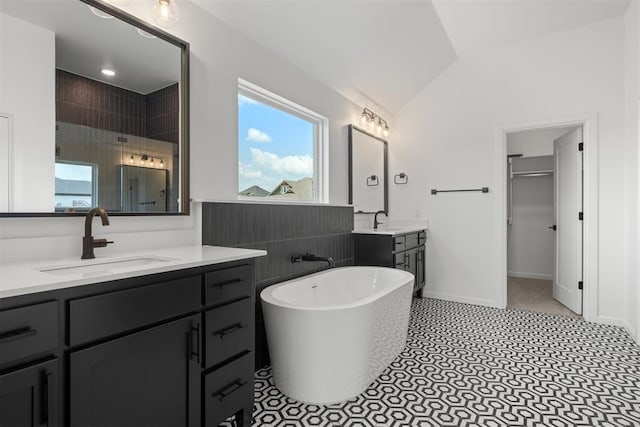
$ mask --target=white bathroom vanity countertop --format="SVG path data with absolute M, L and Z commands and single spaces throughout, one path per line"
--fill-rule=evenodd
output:
M 21 295 L 109 281 L 177 270 L 216 264 L 263 256 L 268 253 L 263 250 L 258 250 L 212 246 L 184 246 L 122 253 L 117 256 L 98 256 L 94 259 L 82 260 L 76 258 L 51 261 L 42 261 L 16 264 L 0 265 L 0 298 L 4 298 Z
M 387 228 L 381 227 L 375 230 L 372 228 L 352 230 L 352 234 L 369 234 L 388 235 L 392 236 L 406 234 L 426 230 L 426 227 L 422 226 L 402 226 L 396 227 L 392 226 Z

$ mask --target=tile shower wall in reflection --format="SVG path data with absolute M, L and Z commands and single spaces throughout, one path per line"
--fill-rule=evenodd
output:
M 266 286 L 327 268 L 326 263 L 316 262 L 305 262 L 293 264 L 290 260 L 292 255 L 309 252 L 319 256 L 327 256 L 333 258 L 338 266 L 353 265 L 353 242 L 351 232 L 353 228 L 353 208 L 340 206 L 317 206 L 245 203 L 203 203 L 202 244 L 267 250 L 268 255 L 257 259 L 255 272 L 256 288 L 256 368 L 262 367 L 268 363 L 268 355 L 259 299 L 259 294 Z
M 56 73 L 56 120 L 98 129 L 177 143 L 179 136 L 179 92 L 177 83 L 147 94 L 142 94 L 77 75 L 57 68 Z

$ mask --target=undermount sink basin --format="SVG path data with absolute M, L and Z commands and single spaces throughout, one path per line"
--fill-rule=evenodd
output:
M 80 261 L 73 264 L 39 267 L 38 271 L 49 274 L 56 275 L 76 275 L 80 274 L 85 275 L 111 274 L 119 271 L 125 269 L 153 264 L 162 263 L 175 260 L 174 258 L 153 256 L 142 256 L 138 257 L 118 258 L 97 259 Z

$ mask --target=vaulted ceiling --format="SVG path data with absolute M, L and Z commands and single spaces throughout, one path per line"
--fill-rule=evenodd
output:
M 568 29 L 623 15 L 631 0 L 261 0 L 190 0 L 271 51 L 286 58 L 304 71 L 333 88 L 351 100 L 364 106 L 379 107 L 392 114 L 396 112 L 458 57 L 470 51 L 490 48 Z

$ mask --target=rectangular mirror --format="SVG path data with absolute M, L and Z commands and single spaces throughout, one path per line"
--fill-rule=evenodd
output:
M 93 207 L 101 206 L 114 215 L 167 214 L 189 214 L 188 101 L 189 47 L 187 43 L 99 0 L 52 1 L 48 0 L 1 0 L 0 5 L 0 152 L 0 216 L 81 215 Z
M 387 190 L 388 186 L 387 169 L 387 142 L 383 139 L 353 125 L 349 125 L 349 203 L 353 205 L 355 213 L 374 213 L 380 210 L 388 211 L 388 201 Z

